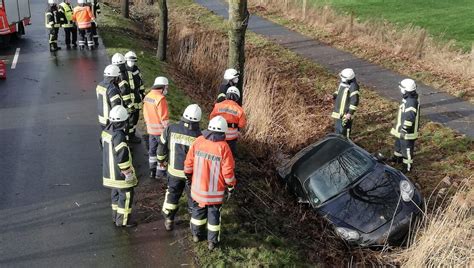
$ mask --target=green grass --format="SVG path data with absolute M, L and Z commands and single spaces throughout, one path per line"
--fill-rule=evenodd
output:
M 469 51 L 474 41 L 474 1 L 470 0 L 309 0 L 312 4 L 319 5 L 329 4 L 340 10 L 347 12 L 353 11 L 356 15 L 364 20 L 377 18 L 384 19 L 397 24 L 404 25 L 413 24 L 424 28 L 429 31 L 432 35 L 447 40 L 455 40 L 459 46 L 465 50 Z

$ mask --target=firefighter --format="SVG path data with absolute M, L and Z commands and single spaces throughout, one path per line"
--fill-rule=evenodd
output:
M 45 13 L 45 27 L 49 29 L 49 42 L 50 52 L 54 52 L 61 49 L 57 44 L 58 32 L 62 22 L 62 14 L 59 12 L 57 4 L 57 0 L 48 0 L 48 7 Z
M 332 113 L 332 118 L 336 119 L 335 124 L 335 133 L 343 135 L 349 139 L 351 133 L 353 121 L 354 114 L 358 107 L 359 103 L 359 86 L 356 80 L 354 70 L 347 68 L 342 70 L 340 74 L 341 82 L 338 88 L 333 95 L 333 99 L 335 99 L 335 104 L 334 109 Z
M 118 85 L 120 90 L 124 105 L 128 110 L 129 114 L 133 114 L 135 110 L 134 101 L 134 95 L 131 91 L 128 81 L 128 74 L 126 69 L 125 60 L 124 56 L 119 53 L 115 53 L 113 56 L 111 61 L 113 65 L 117 66 L 119 68 L 120 72 Z M 129 137 L 129 131 L 127 128 L 126 133 L 130 143 L 140 143 L 141 141 L 137 136 Z
M 399 163 L 403 161 L 404 167 L 404 171 L 408 172 L 412 169 L 415 142 L 418 137 L 420 110 L 419 94 L 416 91 L 417 86 L 414 80 L 410 79 L 405 79 L 400 82 L 399 87 L 403 97 L 401 105 L 399 107 L 396 126 L 391 129 L 391 134 L 396 137 L 394 155 L 394 160 Z
M 234 159 L 229 146 L 225 140 L 225 134 L 227 130 L 227 121 L 221 116 L 217 116 L 210 120 L 207 131 L 203 131 L 203 135 L 197 138 L 190 148 L 185 161 L 184 171 L 187 178 L 191 180 L 191 195 L 194 200 L 191 221 L 191 227 L 193 235 L 193 241 L 197 242 L 201 240 L 205 232 L 205 226 L 207 222 L 207 237 L 209 250 L 213 250 L 219 241 L 221 228 L 220 217 L 220 213 L 223 203 L 226 186 L 229 193 L 233 193 L 236 182 L 234 174 Z
M 178 202 L 184 190 L 186 191 L 188 206 L 188 211 L 192 212 L 193 203 L 190 194 L 190 189 L 184 173 L 184 161 L 191 145 L 197 137 L 201 136 L 201 132 L 199 124 L 201 120 L 202 114 L 201 108 L 196 104 L 192 104 L 187 107 L 184 112 L 181 119 L 178 123 L 172 124 L 166 128 L 161 136 L 157 154 L 157 158 L 160 163 L 168 162 L 167 168 L 168 184 L 168 188 L 166 193 L 162 211 L 165 216 L 165 228 L 170 232 L 173 228 L 175 215 L 178 209 Z
M 210 119 L 220 115 L 225 118 L 228 124 L 228 129 L 226 132 L 226 140 L 228 143 L 235 158 L 236 155 L 237 145 L 237 140 L 240 134 L 240 130 L 246 126 L 246 117 L 242 107 L 237 103 L 240 98 L 240 92 L 238 88 L 231 86 L 233 87 L 228 88 L 226 94 L 226 100 L 215 104 L 213 109 L 210 115 Z
M 145 92 L 144 83 L 140 71 L 136 63 L 138 59 L 136 55 L 133 51 L 130 51 L 125 54 L 126 66 L 127 73 L 129 86 L 132 93 L 134 97 L 134 111 L 130 114 L 129 130 L 129 134 L 130 138 L 140 141 L 141 139 L 136 136 L 136 126 L 138 122 L 139 118 L 139 114 L 143 104 L 142 103 L 144 96 L 144 90 Z
M 150 92 L 144 97 L 143 114 L 149 137 L 149 157 L 150 179 L 155 179 L 161 177 L 165 178 L 166 171 L 166 167 L 160 163 L 158 163 L 157 156 L 157 150 L 160 139 L 163 132 L 169 123 L 169 118 L 168 105 L 165 97 L 168 91 L 168 87 L 169 83 L 167 77 L 157 77 L 155 80 Z
M 98 1 L 96 0 L 86 0 L 87 3 L 86 3 L 91 9 L 94 17 L 96 18 L 98 14 L 101 14 L 100 6 Z M 96 21 L 93 21 L 91 25 L 91 33 L 95 46 L 98 47 L 99 45 L 99 37 L 97 31 L 97 25 Z
M 104 71 L 104 80 L 98 84 L 96 88 L 96 92 L 98 103 L 98 108 L 99 112 L 98 117 L 99 123 L 103 130 L 108 124 L 108 119 L 110 110 L 114 107 L 118 105 L 123 105 L 123 101 L 118 86 L 117 87 L 119 76 L 119 68 L 114 65 L 108 65 Z
M 133 227 L 137 225 L 129 219 L 132 211 L 132 205 L 134 193 L 134 188 L 137 184 L 138 180 L 133 166 L 131 153 L 126 141 L 126 136 L 125 132 L 128 116 L 127 110 L 122 105 L 118 105 L 111 109 L 109 116 L 109 123 L 102 133 L 103 163 L 103 185 L 108 188 L 111 188 L 112 212 L 112 217 L 113 221 L 117 227 Z
M 220 86 L 219 91 L 218 97 L 216 102 L 218 103 L 223 101 L 226 100 L 227 89 L 233 86 L 236 86 L 239 80 L 239 74 L 237 70 L 233 69 L 227 69 L 224 74 L 224 81 L 222 85 Z M 240 99 L 236 102 L 240 105 L 242 105 L 242 103 Z
M 65 22 L 65 23 L 61 25 L 64 30 L 65 36 L 65 41 L 67 48 L 67 49 L 71 49 L 71 43 L 74 48 L 77 48 L 77 28 L 74 21 L 73 20 L 73 9 L 71 5 L 70 0 L 65 0 L 59 5 L 60 11 L 60 12 L 64 14 Z
M 91 51 L 94 47 L 94 42 L 92 39 L 92 31 L 91 33 L 92 22 L 96 20 L 90 8 L 90 7 L 85 4 L 85 0 L 78 0 L 78 5 L 73 10 L 73 15 L 72 19 L 77 25 L 80 38 L 79 43 L 79 47 L 82 51 L 85 47 L 87 42 L 87 46 Z

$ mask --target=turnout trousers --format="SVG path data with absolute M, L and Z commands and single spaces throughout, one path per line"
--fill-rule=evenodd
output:
M 234 157 L 235 159 L 237 152 L 237 139 L 233 139 L 235 140 L 227 140 L 227 142 L 232 152 L 232 154 Z
M 153 135 L 149 134 L 149 142 L 148 146 L 149 146 L 148 150 L 149 156 L 149 167 L 150 171 L 154 171 L 156 172 L 156 176 L 160 177 L 164 177 L 166 174 L 166 170 L 164 169 L 158 169 L 157 171 L 158 166 L 157 153 L 158 144 L 160 141 L 161 136 L 159 135 Z
M 77 28 L 73 26 L 74 27 L 70 27 L 64 28 L 65 38 L 65 42 L 67 46 L 70 46 L 72 44 L 73 46 L 77 46 Z
M 59 28 L 56 28 L 54 27 L 49 29 L 49 43 L 50 49 L 56 49 L 58 47 L 57 43 Z
M 344 122 L 342 119 L 336 119 L 335 122 L 335 132 L 336 134 L 340 134 L 349 139 L 350 137 L 351 132 L 352 128 L 353 120 L 348 120 Z
M 162 211 L 164 214 L 166 219 L 173 221 L 178 210 L 178 206 L 179 200 L 184 191 L 186 193 L 188 209 L 188 212 L 192 213 L 193 206 L 193 202 L 190 195 L 190 187 L 186 184 L 186 179 L 174 177 L 175 176 L 168 175 L 168 187 L 166 193 Z
M 94 22 L 92 22 L 91 25 L 91 32 L 92 38 L 94 42 L 95 47 L 96 46 L 99 46 L 99 37 L 97 31 L 97 24 Z
M 129 136 L 131 137 L 135 136 L 136 130 L 136 126 L 139 120 L 139 116 L 140 110 L 136 109 L 130 112 L 129 122 L 128 127 L 129 125 L 128 132 Z
M 82 28 L 84 29 L 79 29 L 79 37 L 80 35 L 79 44 L 80 48 L 84 48 L 87 45 L 89 49 L 92 49 L 94 46 L 94 42 L 92 39 L 92 35 L 91 28 Z
M 400 158 L 404 159 L 401 161 L 406 165 L 407 171 L 410 171 L 412 167 L 413 162 L 414 148 L 415 140 L 410 140 L 398 139 L 398 137 L 395 141 L 394 156 L 400 159 Z
M 111 191 L 112 211 L 112 219 L 116 226 L 126 225 L 130 217 L 132 210 L 132 205 L 134 194 L 134 188 L 130 188 L 124 189 L 113 188 Z
M 191 229 L 194 236 L 198 236 L 200 238 L 205 238 L 206 228 L 207 226 L 207 239 L 209 242 L 218 243 L 220 240 L 220 233 L 221 211 L 222 205 L 208 205 L 201 208 L 197 202 L 193 201 L 193 208 L 191 220 Z

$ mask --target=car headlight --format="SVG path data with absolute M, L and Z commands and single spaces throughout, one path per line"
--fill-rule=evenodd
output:
M 407 202 L 411 201 L 414 194 L 414 188 L 412 184 L 406 180 L 402 180 L 400 183 L 400 191 L 403 201 Z
M 335 232 L 345 240 L 350 241 L 355 241 L 359 240 L 360 236 L 360 235 L 357 231 L 346 228 L 341 227 L 337 227 Z

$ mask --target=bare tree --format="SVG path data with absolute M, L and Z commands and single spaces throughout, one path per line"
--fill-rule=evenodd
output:
M 229 68 L 234 68 L 239 71 L 241 75 L 239 80 L 238 87 L 241 91 L 241 96 L 243 96 L 244 69 L 245 59 L 245 35 L 248 23 L 249 17 L 249 13 L 247 7 L 247 0 L 229 0 L 229 22 L 230 26 L 229 33 L 229 57 L 228 62 Z
M 157 56 L 160 61 L 166 61 L 167 40 L 168 38 L 168 15 L 167 0 L 158 0 L 159 8 L 159 35 L 157 52 Z
M 129 18 L 129 0 L 121 0 L 121 13 L 124 18 Z

